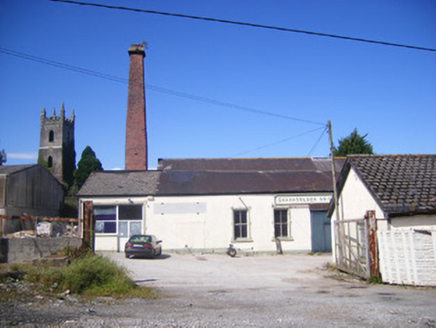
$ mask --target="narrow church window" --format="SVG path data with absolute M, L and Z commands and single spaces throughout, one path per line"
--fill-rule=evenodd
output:
M 48 167 L 51 168 L 52 168 L 53 164 L 53 160 L 52 156 L 49 156 L 48 159 Z
M 49 142 L 53 142 L 54 140 L 54 133 L 52 129 L 49 133 Z

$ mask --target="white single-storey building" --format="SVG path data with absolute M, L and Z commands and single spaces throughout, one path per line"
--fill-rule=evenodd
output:
M 340 246 L 338 230 L 334 229 L 336 220 L 341 220 L 347 222 L 363 219 L 368 211 L 374 211 L 376 220 L 377 240 L 381 274 L 384 281 L 394 283 L 402 283 L 420 285 L 436 285 L 436 155 L 354 155 L 348 157 L 343 167 L 338 183 L 338 206 L 331 202 L 328 215 L 332 220 L 332 230 L 333 248 L 333 257 L 337 259 L 337 253 Z M 356 234 L 347 240 L 359 238 Z
M 331 252 L 330 222 L 326 217 L 327 208 L 332 196 L 331 160 L 324 158 L 290 158 L 260 159 L 160 159 L 156 171 L 114 171 L 96 172 L 91 175 L 79 192 L 79 204 L 92 200 L 95 220 L 95 250 L 122 251 L 129 236 L 135 233 L 152 234 L 163 240 L 164 250 L 214 252 L 224 251 L 231 242 L 237 249 L 253 252 L 276 252 L 280 247 L 283 252 Z M 340 172 L 345 159 L 335 159 L 336 174 Z

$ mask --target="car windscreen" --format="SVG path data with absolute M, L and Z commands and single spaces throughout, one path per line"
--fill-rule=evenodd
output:
M 132 238 L 131 236 L 130 242 L 135 243 L 147 243 L 151 241 L 151 237 L 149 236 L 133 236 Z

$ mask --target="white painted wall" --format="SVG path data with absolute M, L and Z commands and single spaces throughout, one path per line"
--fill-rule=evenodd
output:
M 155 234 L 164 241 L 163 246 L 168 249 L 182 249 L 187 248 L 207 250 L 222 250 L 232 243 L 237 248 L 256 251 L 276 251 L 274 236 L 274 195 L 235 195 L 233 196 L 194 196 L 172 197 L 156 197 L 154 201 L 147 204 L 146 225 L 146 233 Z M 309 205 L 295 207 L 283 206 L 279 208 L 290 208 L 291 226 L 291 236 L 293 240 L 282 240 L 282 247 L 283 251 L 310 251 L 311 247 L 310 214 Z M 248 209 L 248 238 L 244 240 L 233 240 L 233 210 L 243 210 Z M 180 207 L 180 211 L 174 210 Z
M 275 205 L 275 195 L 227 195 L 223 196 L 188 196 L 166 197 L 116 198 L 94 199 L 94 205 L 98 205 L 139 203 L 144 204 L 144 214 L 143 229 L 145 234 L 153 234 L 163 241 L 163 248 L 169 250 L 185 250 L 192 249 L 206 251 L 224 251 L 231 242 L 238 249 L 243 251 L 264 252 L 276 252 L 276 244 L 274 236 L 274 208 L 287 209 L 290 220 L 290 237 L 282 240 L 281 244 L 283 252 L 309 252 L 311 248 L 311 216 L 309 204 L 290 205 L 283 204 Z M 233 240 L 233 210 L 243 210 L 248 209 L 248 238 L 244 240 Z M 117 237 L 112 235 L 97 234 L 96 239 L 96 250 L 117 250 Z M 80 199 L 84 201 L 93 199 Z
M 379 219 L 378 223 L 378 228 L 383 230 L 387 229 L 387 221 L 384 221 L 385 217 L 383 212 L 353 168 L 351 168 L 348 175 L 338 200 L 339 204 L 334 211 L 331 218 L 332 222 L 331 226 L 332 236 L 332 256 L 334 262 L 336 257 L 334 244 L 336 236 L 335 235 L 334 223 L 338 218 L 338 209 L 339 211 L 339 220 L 347 220 L 362 219 L 366 215 L 367 211 L 375 211 L 376 218 Z
M 399 217 L 390 219 L 390 227 L 393 229 L 397 229 L 408 230 L 412 228 L 414 229 L 431 230 L 436 230 L 436 215 L 415 215 L 417 216 Z
M 376 218 L 384 218 L 384 214 L 383 212 L 353 168 L 351 168 L 339 198 L 339 211 L 340 219 L 356 219 L 363 218 L 367 211 L 375 210 Z M 337 216 L 335 208 L 332 218 L 336 220 Z

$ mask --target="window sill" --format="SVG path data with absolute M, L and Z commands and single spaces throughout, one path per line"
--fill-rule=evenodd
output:
M 294 238 L 292 237 L 278 237 L 277 239 L 282 242 L 290 241 L 294 241 Z M 276 240 L 276 238 L 272 238 L 272 240 L 270 241 L 275 242 Z
M 232 240 L 232 243 L 246 243 L 253 242 L 253 240 L 252 239 L 244 238 L 246 239 L 241 238 L 240 239 Z

